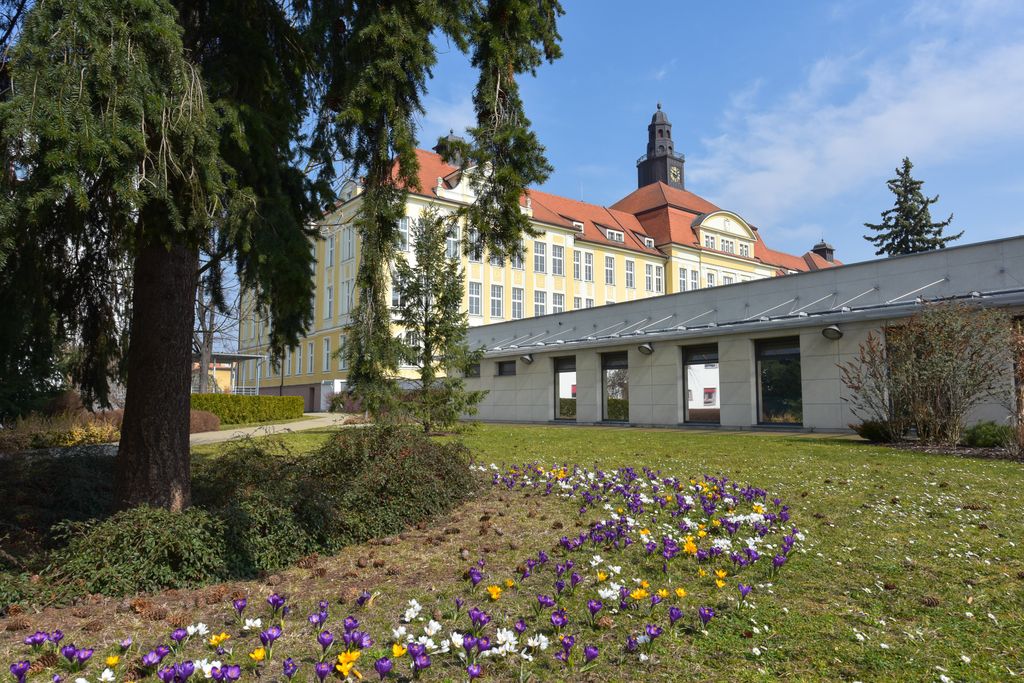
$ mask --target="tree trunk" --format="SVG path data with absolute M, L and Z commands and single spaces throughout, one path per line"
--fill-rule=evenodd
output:
M 146 504 L 178 511 L 191 504 L 189 424 L 194 304 L 198 274 L 198 253 L 182 245 L 168 249 L 158 243 L 141 248 L 136 260 L 133 279 L 133 305 L 127 365 L 126 401 L 116 468 L 118 502 L 125 507 Z

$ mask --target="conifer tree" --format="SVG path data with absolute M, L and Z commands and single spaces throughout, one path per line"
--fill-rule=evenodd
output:
M 402 349 L 403 360 L 417 371 L 416 387 L 402 404 L 404 413 L 418 421 L 426 432 L 451 427 L 463 413 L 473 413 L 485 393 L 466 390 L 462 377 L 470 365 L 480 361 L 481 351 L 471 351 L 467 341 L 468 317 L 462 306 L 464 294 L 464 273 L 459 263 L 460 252 L 452 253 L 448 246 L 448 238 L 457 228 L 457 216 L 441 217 L 433 206 L 423 213 L 409 234 L 414 240 L 413 264 L 400 256 L 397 260 L 393 285 L 398 293 L 398 322 L 405 334 Z
M 913 166 L 909 158 L 904 157 L 901 168 L 896 169 L 896 177 L 886 182 L 895 197 L 894 206 L 881 214 L 883 221 L 879 224 L 863 224 L 879 234 L 864 237 L 878 248 L 876 255 L 899 255 L 945 248 L 948 243 L 960 238 L 963 232 L 948 236 L 943 236 L 943 230 L 951 224 L 954 215 L 941 222 L 933 222 L 929 207 L 938 201 L 939 197 L 927 198 L 922 191 L 923 181 L 915 180 L 911 174 Z

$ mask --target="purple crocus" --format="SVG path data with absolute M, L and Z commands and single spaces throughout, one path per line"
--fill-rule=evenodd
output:
M 153 649 L 158 656 L 161 662 L 166 656 L 170 654 L 171 650 L 168 646 L 164 645 L 160 645 Z
M 585 663 L 589 663 L 598 657 L 599 653 L 598 647 L 591 645 L 587 645 L 584 649 L 584 655 Z
M 241 676 L 241 667 L 238 665 L 231 665 L 223 669 L 224 675 L 224 680 L 231 681 L 237 681 Z
M 545 609 L 553 607 L 555 604 L 555 600 L 549 596 L 541 594 L 537 596 L 537 600 L 540 607 Z
M 179 628 L 173 631 L 170 635 L 171 640 L 178 644 L 179 644 L 188 637 L 187 629 Z
M 482 637 L 478 639 L 476 643 L 478 651 L 482 653 L 490 650 L 491 646 L 490 641 L 488 637 Z
M 568 623 L 568 619 L 564 609 L 558 609 L 553 611 L 550 618 L 551 624 L 557 629 L 563 628 Z
M 364 589 L 357 598 L 356 602 L 359 607 L 363 607 L 370 600 L 372 596 L 370 592 Z
M 57 629 L 52 632 L 48 636 L 49 641 L 56 645 L 64 638 L 64 634 L 61 630 Z
M 352 616 L 349 616 L 344 619 L 344 628 L 346 632 L 351 632 L 358 628 L 359 624 L 358 620 Z
M 175 674 L 174 667 L 168 666 L 157 671 L 157 677 L 164 683 L 173 683 L 175 679 Z
M 595 616 L 603 607 L 603 603 L 598 600 L 588 600 L 587 607 L 591 617 Z
M 174 677 L 175 683 L 184 683 L 195 672 L 195 664 L 191 661 L 184 661 L 174 665 Z
M 284 676 L 290 680 L 295 674 L 297 672 L 298 666 L 290 656 L 289 658 L 285 659 L 283 663 L 283 672 Z
M 69 644 L 60 648 L 60 652 L 62 656 L 66 658 L 70 662 L 74 662 L 77 654 L 77 648 L 73 644 Z
M 633 635 L 631 634 L 627 636 L 625 648 L 627 652 L 634 652 L 638 649 L 639 645 L 638 639 Z
M 259 635 L 259 639 L 264 646 L 268 648 L 272 647 L 274 642 L 282 636 L 282 629 L 278 626 L 275 625 L 263 631 Z
M 157 665 L 161 662 L 162 658 L 156 652 L 152 650 L 143 655 L 142 659 L 142 663 L 144 667 L 148 668 L 153 667 Z
M 49 638 L 45 632 L 38 631 L 28 636 L 23 640 L 24 644 L 30 646 L 34 649 L 37 649 L 47 642 Z
M 286 598 L 276 593 L 273 593 L 267 598 L 267 602 L 271 607 L 275 615 L 285 604 Z
M 654 624 L 647 624 L 645 627 L 645 633 L 650 640 L 652 642 L 663 633 L 663 629 L 661 627 Z
M 481 676 L 482 674 L 482 667 L 478 664 L 470 664 L 467 668 L 467 674 L 470 681 Z
M 413 665 L 414 669 L 418 672 L 426 669 L 430 667 L 431 663 L 430 657 L 426 653 L 422 653 L 413 659 Z
M 772 565 L 775 570 L 780 569 L 786 562 L 788 558 L 784 555 L 775 555 L 772 561 Z
M 232 603 L 233 607 L 237 613 L 240 619 L 247 605 L 247 600 L 244 598 L 233 599 Z
M 131 647 L 133 643 L 133 639 L 131 637 L 127 637 L 120 641 L 119 645 L 122 651 L 126 651 Z
M 514 623 L 513 627 L 515 631 L 518 635 L 522 635 L 527 629 L 527 625 L 524 619 L 520 618 Z
M 741 599 L 746 599 L 747 595 L 751 592 L 753 586 L 744 584 L 739 582 L 738 589 L 741 595 Z
M 457 612 L 461 611 L 462 607 L 464 606 L 465 602 L 462 598 L 458 597 L 455 597 L 454 602 L 455 602 L 456 610 Z
M 393 662 L 386 657 L 381 657 L 375 661 L 374 668 L 382 681 L 389 674 L 393 667 Z
M 478 585 L 482 580 L 482 574 L 478 568 L 474 566 L 468 570 L 469 579 L 474 587 Z
M 328 662 L 318 662 L 314 668 L 315 674 L 321 682 L 325 680 L 331 674 L 332 668 L 331 664 Z
M 668 612 L 669 619 L 670 621 L 670 625 L 674 625 L 683 615 L 683 613 L 681 609 L 675 606 L 670 606 Z
M 11 664 L 9 668 L 10 672 L 19 683 L 25 683 L 26 676 L 30 666 L 30 662 L 26 660 L 17 662 Z
M 715 614 L 714 610 L 709 607 L 703 607 L 703 606 L 698 609 L 698 616 L 703 625 L 706 626 L 714 618 Z
M 325 631 L 320 632 L 317 636 L 317 641 L 320 645 L 325 653 L 332 644 L 334 640 L 333 634 L 329 631 Z

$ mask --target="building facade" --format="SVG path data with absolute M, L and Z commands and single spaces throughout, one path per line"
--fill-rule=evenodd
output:
M 638 189 L 607 207 L 530 189 L 520 203 L 536 235 L 523 237 L 521 255 L 509 260 L 496 259 L 476 247 L 472 226 L 461 225 L 449 238 L 449 255 L 465 272 L 464 308 L 473 327 L 579 310 L 795 273 L 830 268 L 836 264 L 830 247 L 823 243 L 800 257 L 769 249 L 756 228 L 736 213 L 718 207 L 684 188 L 684 157 L 675 151 L 669 121 L 659 106 L 648 127 L 647 153 L 637 161 Z M 354 284 L 361 247 L 353 223 L 361 207 L 360 185 L 352 181 L 344 187 L 338 208 L 320 223 L 319 237 L 311 243 L 316 262 L 315 323 L 307 336 L 282 359 L 279 367 L 264 360 L 247 361 L 241 368 L 241 383 L 259 386 L 262 393 L 302 395 L 308 410 L 325 410 L 332 394 L 342 390 L 348 373 L 344 356 L 346 329 L 358 297 Z M 477 169 L 461 169 L 432 152 L 418 150 L 420 189 L 409 193 L 405 216 L 400 223 L 401 251 L 411 258 L 410 236 L 415 223 L 429 206 L 445 214 L 474 201 L 471 176 Z M 269 325 L 249 314 L 241 327 L 239 350 L 245 353 L 265 353 Z
M 488 391 L 477 417 L 485 421 L 602 423 L 667 426 L 691 425 L 745 428 L 769 426 L 834 431 L 861 421 L 852 413 L 838 364 L 853 360 L 867 336 L 916 313 L 928 301 L 964 301 L 980 306 L 1002 308 L 1019 317 L 1024 311 L 1024 236 L 843 266 L 839 268 L 694 291 L 537 319 L 507 322 L 471 329 L 470 344 L 486 349 L 484 359 L 467 380 L 468 389 Z M 993 402 L 976 407 L 969 419 L 1006 422 L 1011 407 Z

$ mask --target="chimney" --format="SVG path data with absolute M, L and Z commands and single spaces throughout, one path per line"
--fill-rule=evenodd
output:
M 834 256 L 835 248 L 830 244 L 826 242 L 823 239 L 812 247 L 811 252 L 831 263 L 834 262 Z

